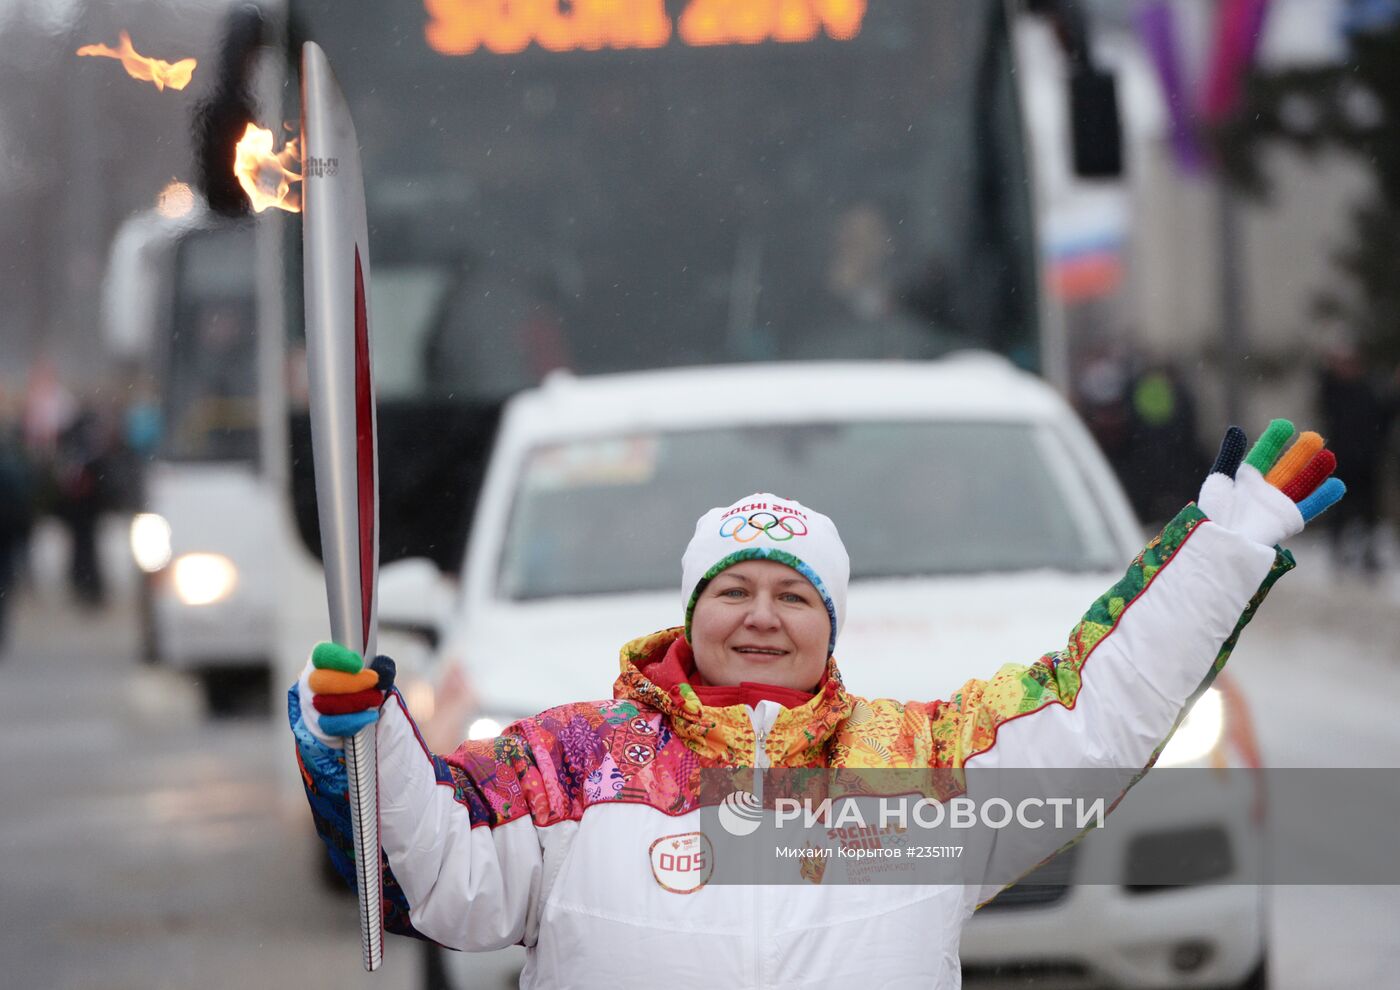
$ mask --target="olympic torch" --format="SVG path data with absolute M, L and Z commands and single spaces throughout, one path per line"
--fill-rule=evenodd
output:
M 378 498 L 375 411 L 368 327 L 370 271 L 366 213 L 357 138 L 345 100 L 322 48 L 310 41 L 303 46 L 301 67 L 304 291 L 308 382 L 318 511 L 332 640 L 369 660 L 374 656 L 378 557 Z M 350 738 L 345 747 L 363 957 L 366 970 L 375 971 L 382 963 L 382 912 L 375 723 Z

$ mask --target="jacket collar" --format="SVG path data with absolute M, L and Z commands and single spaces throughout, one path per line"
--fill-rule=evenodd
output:
M 683 627 L 675 627 L 630 641 L 620 651 L 621 674 L 614 685 L 614 698 L 644 705 L 666 714 L 673 730 L 701 757 L 725 766 L 755 766 L 756 739 L 748 705 L 738 704 L 723 707 L 706 705 L 685 678 L 669 683 L 675 676 L 676 651 L 685 647 Z M 817 692 L 805 704 L 781 710 L 766 740 L 765 748 L 772 766 L 821 766 L 824 746 L 853 707 L 853 700 L 844 687 L 834 658 L 829 658 L 825 677 Z

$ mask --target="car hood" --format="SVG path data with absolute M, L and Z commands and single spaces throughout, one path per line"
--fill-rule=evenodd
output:
M 1004 663 L 1027 664 L 1064 646 L 1070 631 L 1091 604 L 1118 577 L 1116 573 L 1072 574 L 1053 570 L 969 577 L 855 582 L 849 590 L 846 622 L 837 643 L 836 656 L 848 689 L 860 696 L 926 701 L 948 697 L 972 677 L 988 678 Z M 492 604 L 464 617 L 461 633 L 449 637 L 446 654 L 463 662 L 484 713 L 517 718 L 572 701 L 610 698 L 621 646 L 632 638 L 679 623 L 679 594 L 669 592 Z

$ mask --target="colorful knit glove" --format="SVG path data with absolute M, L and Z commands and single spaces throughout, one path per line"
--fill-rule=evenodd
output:
M 394 682 L 395 666 L 393 659 L 379 655 L 366 670 L 358 653 L 332 642 L 321 642 L 313 649 L 307 681 L 312 697 L 316 727 L 322 736 L 342 739 L 350 737 L 379 718 L 380 708 Z
M 1246 437 L 1241 428 L 1232 425 L 1227 431 L 1212 471 L 1202 486 L 1197 505 L 1207 517 L 1218 524 L 1266 546 L 1274 546 L 1302 531 L 1306 524 L 1342 498 L 1346 490 L 1341 480 L 1331 477 L 1337 460 L 1318 434 L 1304 431 L 1284 454 L 1283 449 L 1295 432 L 1291 421 L 1276 418 L 1245 457 Z

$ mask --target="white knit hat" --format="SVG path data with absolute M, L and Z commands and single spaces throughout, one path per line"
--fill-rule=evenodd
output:
M 722 571 L 734 564 L 753 559 L 773 560 L 793 568 L 809 580 L 824 601 L 832 624 L 828 653 L 834 652 L 836 639 L 844 619 L 850 569 L 849 556 L 831 519 L 792 500 L 765 493 L 754 493 L 726 507 L 714 507 L 697 521 L 695 532 L 682 558 L 682 592 L 686 638 L 690 638 L 691 621 L 696 600 L 706 584 Z

